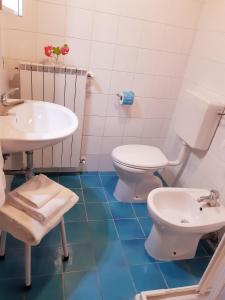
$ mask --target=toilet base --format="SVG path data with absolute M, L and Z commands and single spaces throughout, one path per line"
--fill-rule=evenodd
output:
M 135 182 L 127 184 L 126 182 L 120 179 L 119 180 L 116 186 L 115 193 L 114 191 L 114 196 L 118 201 L 132 203 L 143 203 L 147 202 L 147 197 L 150 191 L 156 188 L 162 187 L 162 182 L 159 177 L 156 176 L 151 174 L 152 175 L 148 175 L 145 179 L 140 182 Z
M 190 259 L 194 257 L 196 253 L 197 247 L 202 234 L 198 234 L 183 232 L 178 233 L 178 232 L 171 233 L 171 232 L 159 230 L 158 226 L 153 225 L 152 229 L 149 236 L 145 242 L 145 248 L 149 255 L 158 260 L 168 261 L 175 260 Z

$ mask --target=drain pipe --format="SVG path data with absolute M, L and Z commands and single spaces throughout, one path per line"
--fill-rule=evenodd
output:
M 182 146 L 178 156 L 178 159 L 174 161 L 170 161 L 168 162 L 168 166 L 177 166 L 183 163 L 184 162 L 187 155 L 190 151 L 190 147 L 183 141 L 182 142 Z
M 174 161 L 170 161 L 168 162 L 168 166 L 177 166 L 181 165 L 181 166 L 172 183 L 171 184 L 172 187 L 176 186 L 178 181 L 180 177 L 183 172 L 185 165 L 186 165 L 188 156 L 191 150 L 190 146 L 188 145 L 183 141 L 182 142 L 182 146 L 178 156 L 178 159 Z

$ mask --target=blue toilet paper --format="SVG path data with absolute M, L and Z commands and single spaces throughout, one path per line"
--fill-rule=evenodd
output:
M 121 93 L 120 96 L 120 104 L 125 105 L 131 105 L 133 104 L 135 95 L 134 92 L 130 91 L 125 91 Z

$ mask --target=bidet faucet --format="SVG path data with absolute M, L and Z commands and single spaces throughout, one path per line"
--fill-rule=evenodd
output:
M 8 96 L 9 96 L 15 92 L 19 90 L 19 88 L 13 88 L 4 93 L 0 96 L 0 116 L 8 116 L 8 111 L 13 107 L 20 104 L 24 103 L 24 101 L 22 100 L 16 100 L 8 102 Z
M 207 204 L 208 205 L 212 207 L 216 206 L 218 202 L 219 196 L 220 196 L 218 191 L 216 190 L 210 190 L 210 194 L 206 196 L 202 196 L 196 201 L 200 202 L 204 202 L 204 200 Z

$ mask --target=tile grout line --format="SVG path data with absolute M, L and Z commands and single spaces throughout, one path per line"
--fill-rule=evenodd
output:
M 118 232 L 115 221 L 112 214 L 110 207 L 109 208 L 110 214 L 111 214 L 114 226 L 115 227 L 118 239 L 120 240 L 119 232 Z M 105 191 L 105 186 L 103 190 L 104 192 L 104 194 L 107 200 L 109 200 Z M 100 181 L 103 187 L 103 184 L 102 179 L 100 173 L 99 175 Z M 108 201 L 106 202 L 110 203 L 110 201 Z
M 137 218 L 136 212 L 134 208 L 132 203 L 131 202 L 131 206 L 137 221 L 140 227 L 144 237 L 146 240 L 146 236 L 144 231 L 142 227 L 138 217 Z

